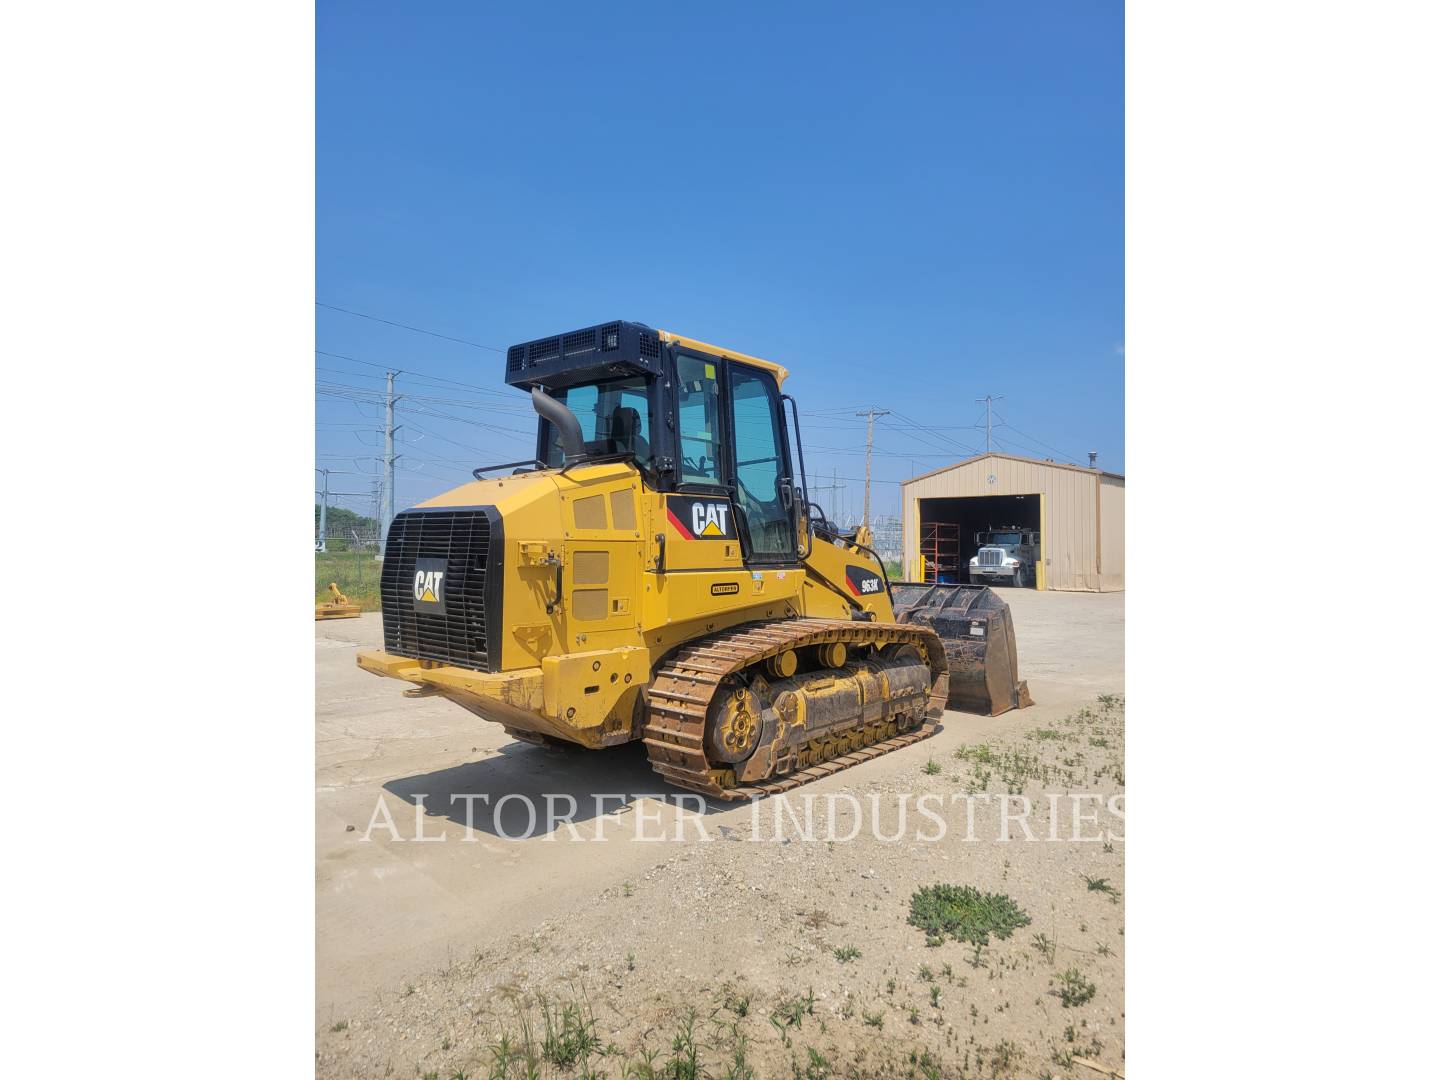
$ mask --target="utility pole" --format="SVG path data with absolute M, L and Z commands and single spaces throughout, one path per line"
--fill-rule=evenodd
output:
M 384 502 L 382 519 L 380 523 L 381 534 L 380 551 L 384 554 L 390 526 L 394 516 L 395 488 L 395 470 L 394 435 L 398 429 L 394 422 L 394 408 L 397 398 L 394 392 L 394 379 L 400 372 L 386 370 L 386 408 L 385 412 L 384 451 L 385 456 L 383 477 L 384 489 Z
M 856 415 L 867 417 L 867 431 L 866 464 L 864 496 L 862 522 L 868 532 L 870 524 L 870 495 L 872 464 L 874 422 L 876 417 L 890 414 L 888 410 L 879 410 L 872 408 L 865 411 L 857 412 Z
M 986 453 L 992 452 L 992 402 L 995 400 L 1002 400 L 1004 395 L 993 396 L 988 394 L 982 399 L 975 399 L 976 403 L 983 403 L 986 407 Z
M 328 481 L 330 470 L 322 468 L 317 470 L 322 474 L 323 482 L 322 499 L 320 510 L 318 535 L 316 551 L 322 553 L 326 552 L 328 502 L 329 496 Z
M 843 508 L 839 504 L 839 497 L 837 493 L 843 490 L 843 486 L 838 482 L 838 478 L 832 474 L 832 482 L 828 485 L 822 485 L 818 484 L 812 485 L 811 491 L 819 498 L 823 491 L 826 496 L 825 501 L 828 506 L 828 511 L 835 512 L 835 522 L 837 526 L 843 516 Z

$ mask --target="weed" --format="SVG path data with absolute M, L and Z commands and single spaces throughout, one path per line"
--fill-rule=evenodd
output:
M 1016 1044 L 1007 1039 L 1002 1039 L 993 1049 L 990 1063 L 992 1077 L 999 1077 L 1012 1072 L 1018 1067 L 1018 1062 L 1023 1053 Z
M 627 970 L 631 971 L 635 970 L 635 955 L 633 951 L 626 954 L 626 962 Z
M 884 1023 L 884 1017 L 882 1013 L 862 1010 L 862 1020 L 868 1026 L 878 1029 L 883 1029 Z
M 601 1041 L 594 1029 L 597 1021 L 573 1001 L 556 1007 L 542 997 L 541 1004 L 544 1029 L 541 1052 L 544 1059 L 561 1068 L 568 1068 L 601 1048 Z
M 926 761 L 923 771 L 927 775 L 938 775 L 942 770 L 942 766 L 932 758 Z
M 982 893 L 972 886 L 937 884 L 920 889 L 912 895 L 908 922 L 927 932 L 927 945 L 930 936 L 947 934 L 955 939 L 981 945 L 988 944 L 991 933 L 1004 940 L 1017 928 L 1030 923 L 1030 917 L 1008 896 L 998 893 Z
M 747 1060 L 748 1039 L 742 1034 L 736 1033 L 731 1059 L 721 1074 L 720 1080 L 755 1080 L 756 1076 L 754 1068 L 750 1066 Z
M 932 1007 L 938 1008 L 941 1000 L 941 988 L 937 985 L 932 984 L 930 988 L 930 1000 Z
M 621 1072 L 622 1080 L 659 1080 L 660 1075 L 655 1068 L 655 1064 L 659 1051 L 653 1048 L 643 1047 L 639 1051 L 640 1061 L 623 1063 Z M 499 1077 L 492 1075 L 491 1080 L 503 1080 L 503 1073 Z
M 727 994 L 724 1007 L 742 1019 L 748 1015 L 750 1008 L 751 998 L 749 994 L 739 995 Z
M 661 1074 L 670 1080 L 699 1080 L 700 1075 L 698 1046 L 694 1037 L 694 1026 L 697 1014 L 693 1006 L 681 1021 L 679 1029 L 673 1039 L 671 1057 Z
M 816 908 L 802 915 L 802 922 L 811 929 L 819 930 L 835 923 L 826 911 Z
M 799 997 L 783 1000 L 772 1013 L 770 1022 L 780 1030 L 789 1027 L 801 1028 L 804 1015 L 813 1015 L 815 998 L 812 988 L 805 997 Z
M 1086 980 L 1077 968 L 1071 967 L 1061 974 L 1059 994 L 1063 1007 L 1070 1008 L 1085 1004 L 1095 996 L 1096 988 L 1095 984 Z
M 933 982 L 935 977 L 932 969 L 927 965 L 921 965 L 918 974 L 919 979 L 923 982 Z
M 634 892 L 634 887 L 632 883 L 627 881 L 623 883 L 622 888 L 623 894 L 626 898 L 632 896 Z
M 861 957 L 862 953 L 858 948 L 852 945 L 845 946 L 836 948 L 832 951 L 835 957 L 840 963 L 847 963 L 853 960 Z
M 803 1073 L 796 1069 L 795 1074 L 805 1080 L 824 1080 L 830 1075 L 831 1063 L 813 1047 L 807 1046 L 807 1063 Z
M 340 1020 L 331 1025 L 330 1031 L 336 1033 L 346 1031 L 349 1026 L 348 1020 Z
M 913 1025 L 918 1025 L 920 1022 L 919 1010 L 913 1005 L 908 1008 L 908 1020 Z
M 1044 956 L 1053 965 L 1055 958 L 1057 943 L 1047 935 L 1037 932 L 1032 939 L 1032 947 Z
M 1119 895 L 1118 890 L 1113 886 L 1108 883 L 1108 879 L 1104 878 L 1093 878 L 1086 875 L 1081 875 L 1085 877 L 1088 891 L 1098 891 L 1114 897 Z

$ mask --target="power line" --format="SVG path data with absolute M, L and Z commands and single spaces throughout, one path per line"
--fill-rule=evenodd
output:
M 488 387 L 468 383 L 412 369 L 404 373 L 407 377 L 424 379 L 494 396 L 514 397 L 514 395 Z M 314 352 L 318 355 L 351 362 L 387 371 L 389 365 L 317 349 Z M 354 372 L 344 372 L 359 377 L 373 377 Z
M 316 306 L 364 319 L 400 328 L 484 350 L 492 351 L 503 354 L 505 350 L 496 346 L 478 343 L 376 316 L 316 301 Z
M 1036 438 L 1027 434 L 1005 420 L 1003 416 L 999 418 L 1002 425 L 1029 441 L 1043 448 L 1058 454 L 1063 459 L 1072 463 L 1078 464 L 1079 458 L 1047 444 Z

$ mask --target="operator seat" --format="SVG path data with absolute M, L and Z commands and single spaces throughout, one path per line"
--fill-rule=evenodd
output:
M 639 461 L 648 461 L 650 454 L 648 442 L 640 432 L 640 415 L 637 409 L 623 406 L 618 406 L 613 409 L 611 417 L 611 452 L 632 452 Z

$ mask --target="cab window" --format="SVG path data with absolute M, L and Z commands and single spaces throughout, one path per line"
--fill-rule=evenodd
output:
M 646 376 L 632 376 L 575 385 L 550 391 L 552 397 L 566 405 L 577 417 L 588 453 L 600 455 L 624 452 L 634 453 L 638 465 L 647 466 L 651 458 L 649 392 Z M 563 452 L 557 431 L 549 423 L 545 454 L 546 465 L 557 468 L 563 461 Z
M 783 424 L 777 390 L 771 377 L 746 365 L 731 362 L 733 448 L 735 464 L 735 490 L 743 527 L 748 531 L 751 561 L 760 562 L 787 562 L 795 557 L 797 533 L 792 514 L 793 498 L 789 484 L 789 472 L 781 433 Z
M 720 484 L 719 384 L 717 362 L 681 354 L 676 359 L 677 381 L 677 402 L 680 464 L 680 483 Z

